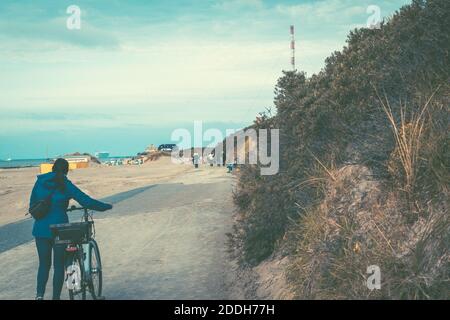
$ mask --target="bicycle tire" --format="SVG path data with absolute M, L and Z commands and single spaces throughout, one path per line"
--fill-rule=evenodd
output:
M 75 290 L 69 289 L 69 299 L 72 300 L 86 300 L 86 288 L 84 284 L 84 276 L 83 265 L 81 260 L 79 254 L 73 254 L 69 261 L 69 265 L 77 264 L 80 269 L 81 275 L 81 290 L 77 292 Z
M 102 298 L 102 267 L 100 253 L 98 245 L 94 239 L 89 242 L 89 266 L 90 270 L 89 283 L 89 290 L 94 301 Z

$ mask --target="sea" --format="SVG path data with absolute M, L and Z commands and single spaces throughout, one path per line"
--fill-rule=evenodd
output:
M 0 160 L 0 168 L 3 169 L 21 168 L 32 167 L 39 167 L 41 163 L 46 163 L 52 160 L 53 159 L 12 159 L 10 160 Z M 99 159 L 101 162 L 106 162 L 108 161 L 121 159 L 125 158 L 129 158 L 131 156 L 109 156 L 111 157 L 107 157 Z
M 39 165 L 48 161 L 50 161 L 46 159 L 14 159 L 10 160 L 0 160 L 0 168 L 17 168 L 34 167 L 38 167 Z

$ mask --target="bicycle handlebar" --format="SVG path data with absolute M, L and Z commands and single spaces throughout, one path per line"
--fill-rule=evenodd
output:
M 86 208 L 87 207 L 77 207 L 74 205 L 71 206 L 71 207 L 66 210 L 66 212 L 81 211 L 86 211 L 90 210 L 94 211 L 98 211 L 98 210 Z
M 88 210 L 88 208 L 81 207 L 77 207 L 74 205 L 73 205 L 65 211 L 68 211 L 66 212 L 79 211 Z

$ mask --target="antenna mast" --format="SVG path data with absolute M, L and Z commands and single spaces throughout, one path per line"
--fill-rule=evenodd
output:
M 295 34 L 294 25 L 292 25 L 290 26 L 291 42 L 291 46 L 290 44 L 292 54 L 291 59 L 291 63 L 293 71 L 297 70 L 296 69 L 295 64 L 296 64 L 295 57 Z

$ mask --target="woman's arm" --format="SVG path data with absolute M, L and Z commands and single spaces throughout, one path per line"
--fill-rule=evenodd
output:
M 90 197 L 73 184 L 72 182 L 68 181 L 68 183 L 67 187 L 71 197 L 72 198 L 78 202 L 83 207 L 97 211 L 105 211 L 111 209 L 112 209 L 112 205 L 94 199 Z

